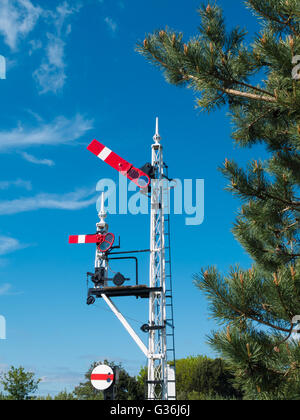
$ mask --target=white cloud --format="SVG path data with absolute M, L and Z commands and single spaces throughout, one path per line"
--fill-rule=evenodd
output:
M 58 32 L 60 35 L 63 31 L 63 27 L 66 19 L 69 16 L 79 12 L 82 7 L 82 5 L 78 3 L 77 4 L 72 6 L 66 1 L 63 2 L 63 3 L 56 8 L 56 13 L 52 14 L 53 15 Z M 69 28 L 67 28 L 67 32 L 69 32 Z M 72 0 L 73 4 L 75 2 Z
M 59 372 L 57 374 L 53 373 L 46 376 L 42 376 L 41 381 L 41 383 L 46 384 L 64 384 L 71 385 L 69 384 L 77 385 L 82 379 L 82 374 L 74 372 L 67 372 L 66 370 L 65 374 L 63 374 Z
M 0 255 L 5 255 L 9 253 L 13 252 L 22 248 L 24 248 L 24 245 L 21 245 L 19 241 L 16 239 L 10 237 L 4 236 L 0 236 Z
M 35 71 L 33 75 L 39 86 L 39 93 L 42 94 L 49 92 L 57 93 L 62 89 L 67 78 L 66 71 L 65 47 L 66 43 L 65 40 L 71 32 L 71 25 L 66 23 L 66 21 L 70 15 L 76 13 L 80 10 L 81 6 L 71 6 L 66 2 L 65 2 L 56 8 L 55 12 L 47 11 L 48 21 L 54 25 L 54 29 L 53 33 L 47 32 L 47 38 L 46 55 L 39 68 Z
M 80 3 L 74 5 L 75 1 L 70 2 L 64 1 L 53 10 L 44 9 L 38 6 L 34 6 L 31 0 L 0 0 L 0 35 L 2 34 L 5 42 L 12 50 L 16 50 L 21 39 L 25 39 L 28 35 L 35 27 L 40 18 L 45 26 L 43 32 L 46 36 L 46 43 L 41 39 L 35 38 L 29 41 L 29 55 L 31 55 L 37 50 L 41 50 L 44 44 L 45 52 L 45 56 L 42 60 L 40 67 L 32 74 L 38 85 L 40 95 L 49 92 L 58 93 L 63 87 L 67 78 L 66 69 L 65 47 L 67 38 L 71 32 L 72 27 L 67 21 L 70 16 L 78 12 L 82 6 Z
M 42 62 L 39 68 L 33 74 L 35 79 L 38 83 L 40 89 L 39 93 L 43 94 L 49 92 L 56 93 L 62 89 L 65 83 L 67 77 L 65 71 L 66 66 L 64 60 L 64 54 L 65 42 L 61 40 L 61 39 L 50 34 L 47 34 L 49 39 L 48 45 L 46 49 L 46 58 Z
M 32 197 L 23 197 L 12 200 L 0 201 L 0 215 L 10 215 L 28 211 L 32 211 L 42 209 L 78 210 L 89 206 L 96 203 L 97 198 L 93 190 L 84 189 L 80 189 L 73 192 L 64 194 L 54 194 L 42 193 Z M 1 253 L 1 241 L 0 243 L 0 255 Z
M 42 124 L 37 128 L 25 128 L 24 126 L 20 126 L 12 130 L 0 131 L 0 153 L 8 151 L 12 149 L 22 148 L 40 145 L 55 145 L 68 143 L 80 138 L 93 127 L 93 122 L 84 118 L 82 115 L 78 114 L 72 119 L 68 119 L 62 116 L 58 117 L 51 124 Z
M 32 189 L 32 185 L 30 181 L 26 181 L 21 179 L 18 179 L 14 181 L 0 181 L 0 190 L 5 190 L 11 187 L 19 187 L 27 189 L 25 190 L 30 190 Z
M 39 159 L 28 153 L 25 152 L 21 153 L 22 157 L 27 161 L 34 164 L 50 166 L 51 167 L 55 165 L 55 162 L 49 159 Z M 1 187 L 1 182 L 0 185 Z
M 0 285 L 0 296 L 11 295 L 9 296 L 14 296 L 19 295 L 24 293 L 20 291 L 14 291 L 14 288 L 12 284 L 8 283 L 3 283 L 5 284 Z M 1 267 L 1 262 L 4 260 L 0 260 L 0 265 Z M 1 369 L 1 364 L 0 367 Z
M 110 30 L 114 33 L 117 31 L 118 27 L 117 23 L 111 18 L 110 17 L 106 17 L 104 20 L 105 22 L 108 26 Z
M 9 290 L 10 291 L 12 287 L 12 285 L 8 283 L 4 283 L 3 285 L 0 285 L 0 296 L 2 296 L 8 294 Z
M 31 56 L 33 53 L 34 52 L 41 49 L 42 48 L 42 44 L 41 40 L 34 39 L 30 41 L 29 40 L 29 44 L 31 48 L 30 48 L 29 52 L 29 56 Z
M 27 114 L 30 114 L 35 120 L 39 122 L 39 123 L 44 122 L 44 119 L 37 113 L 30 109 L 28 109 L 25 111 L 29 113 Z
M 13 50 L 15 50 L 19 41 L 31 32 L 35 26 L 37 21 L 42 13 L 42 9 L 39 7 L 35 7 L 30 0 L 0 0 L 0 32 L 4 37 L 6 44 Z

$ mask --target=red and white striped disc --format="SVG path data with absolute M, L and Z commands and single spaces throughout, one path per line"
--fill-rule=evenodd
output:
M 113 371 L 109 366 L 105 365 L 97 365 L 92 372 L 91 377 L 91 382 L 94 388 L 98 390 L 105 390 L 109 388 L 113 383 L 114 377 Z

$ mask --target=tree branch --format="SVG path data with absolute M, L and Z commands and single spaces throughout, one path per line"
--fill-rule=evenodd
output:
M 288 333 L 290 332 L 290 329 L 281 328 L 259 318 L 257 318 L 252 315 L 246 313 L 240 309 L 239 309 L 234 306 L 223 297 L 218 291 L 214 290 L 214 291 L 224 304 L 228 305 L 233 311 L 238 313 L 244 317 L 252 320 L 253 321 L 267 326 L 278 331 L 280 331 Z
M 298 36 L 299 35 L 295 28 L 291 25 L 290 21 L 290 17 L 285 21 L 281 21 L 281 20 L 273 16 L 268 15 L 259 8 L 255 6 L 251 0 L 249 0 L 250 4 L 252 4 L 252 7 L 265 18 L 273 21 L 283 26 L 288 26 L 294 34 Z M 281 14 L 280 16 L 283 18 L 283 17 Z
M 262 95 L 258 95 L 248 92 L 241 91 L 233 89 L 226 88 L 218 86 L 216 89 L 220 90 L 224 93 L 231 95 L 245 98 L 250 99 L 272 103 L 276 103 L 277 101 L 275 97 L 269 95 L 269 96 Z M 184 71 L 179 69 L 180 74 L 182 75 L 183 79 L 187 81 L 191 80 L 197 83 L 200 80 L 196 76 L 190 75 Z M 160 63 L 160 65 L 167 69 L 169 69 L 168 65 L 162 61 L 159 57 L 157 57 L 153 51 L 147 50 L 153 57 L 156 61 Z M 265 92 L 258 88 L 251 85 L 248 85 L 243 82 L 239 82 L 232 79 L 231 83 L 241 84 L 245 86 L 258 91 Z

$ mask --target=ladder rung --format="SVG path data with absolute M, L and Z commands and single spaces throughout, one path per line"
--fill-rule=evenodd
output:
M 161 380 L 159 380 L 149 381 L 147 379 L 146 383 L 149 384 L 160 384 L 164 382 Z

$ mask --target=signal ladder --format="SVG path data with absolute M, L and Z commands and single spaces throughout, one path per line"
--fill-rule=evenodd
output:
M 165 297 L 166 301 L 166 326 L 167 364 L 168 362 L 167 372 L 168 400 L 176 400 L 176 367 L 175 350 L 174 319 L 173 296 L 172 275 L 171 252 L 170 216 L 170 188 L 169 181 L 163 182 L 163 198 L 165 213 L 164 211 L 165 247 L 165 275 L 166 293 Z M 164 163 L 165 174 L 168 179 L 168 166 Z

